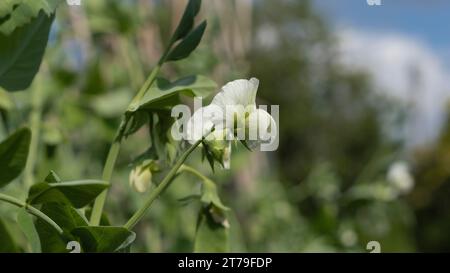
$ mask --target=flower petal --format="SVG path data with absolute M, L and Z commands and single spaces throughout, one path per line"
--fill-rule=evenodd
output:
M 247 124 L 246 129 L 248 130 L 248 134 L 246 131 L 246 136 L 248 136 L 247 143 L 250 148 L 256 148 L 260 143 L 268 141 L 273 137 L 274 137 L 274 133 L 277 127 L 276 123 L 272 116 L 266 111 L 262 109 L 257 109 L 249 115 Z
M 225 109 L 227 105 L 241 105 L 245 107 L 249 105 L 255 105 L 256 95 L 259 83 L 259 80 L 255 78 L 251 78 L 250 80 L 244 79 L 240 79 L 230 82 L 223 86 L 221 91 L 213 98 L 212 104 L 215 104 L 219 106 L 223 109 Z
M 211 131 L 213 127 L 217 129 L 220 128 L 224 128 L 224 114 L 221 108 L 216 105 L 211 104 L 205 107 L 198 109 L 189 120 L 187 124 L 187 140 L 192 144 L 199 140 Z

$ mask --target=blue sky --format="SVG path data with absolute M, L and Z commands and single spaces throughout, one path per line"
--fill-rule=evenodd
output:
M 446 115 L 447 104 L 450 100 L 450 87 L 447 82 L 450 77 L 450 0 L 381 0 L 382 6 L 369 6 L 366 0 L 311 0 L 318 10 L 328 21 L 329 25 L 336 29 L 335 33 L 341 42 L 341 57 L 349 68 L 367 71 L 372 77 L 376 86 L 386 94 L 398 97 L 409 105 L 405 128 L 401 133 L 407 141 L 413 145 L 426 143 L 435 139 L 446 120 Z M 410 67 L 420 71 L 419 77 L 411 78 Z
M 382 6 L 369 6 L 365 0 L 313 0 L 314 4 L 323 14 L 327 15 L 329 23 L 338 26 L 349 26 L 368 31 L 372 30 L 401 33 L 418 39 L 424 42 L 447 57 L 450 57 L 450 0 L 382 0 Z

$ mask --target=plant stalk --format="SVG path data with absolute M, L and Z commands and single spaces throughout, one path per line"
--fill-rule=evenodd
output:
M 3 201 L 16 206 L 19 207 L 24 208 L 31 214 L 37 217 L 46 222 L 56 230 L 59 234 L 63 234 L 63 232 L 62 228 L 49 217 L 45 214 L 39 210 L 32 206 L 14 197 L 4 194 L 0 193 L 0 201 Z
M 184 164 L 180 167 L 179 172 L 183 172 L 184 171 L 192 174 L 196 176 L 202 180 L 202 182 L 206 183 L 207 184 L 214 184 L 214 182 L 210 179 L 204 175 L 200 172 L 193 168 L 187 165 Z
M 122 135 L 127 125 L 129 118 L 126 113 L 122 116 L 122 120 L 116 134 L 114 141 L 111 146 L 104 166 L 102 176 L 102 180 L 110 183 L 114 169 L 115 164 L 119 153 L 122 139 Z M 105 189 L 96 199 L 94 203 L 90 220 L 90 224 L 94 226 L 99 225 L 104 206 L 106 200 L 108 189 Z M 146 91 L 147 91 L 154 81 L 160 69 L 160 65 L 157 65 L 153 70 L 139 91 L 130 103 L 127 111 L 138 110 L 134 108 L 142 97 L 144 96 Z
M 26 164 L 24 171 L 24 179 L 25 187 L 28 188 L 32 186 L 34 182 L 34 171 L 36 163 L 39 146 L 39 138 L 41 129 L 42 111 L 42 103 L 43 89 L 41 75 L 36 80 L 36 84 L 31 93 L 31 104 L 32 108 L 29 120 L 31 132 L 32 132 L 30 144 L 29 148 L 29 152 Z
M 170 184 L 173 179 L 178 173 L 178 171 L 188 157 L 202 141 L 202 139 L 195 143 L 185 152 L 181 156 L 162 181 L 150 194 L 146 200 L 143 206 L 137 211 L 133 215 L 124 226 L 124 227 L 128 229 L 132 229 L 141 219 L 152 204 L 160 195 Z

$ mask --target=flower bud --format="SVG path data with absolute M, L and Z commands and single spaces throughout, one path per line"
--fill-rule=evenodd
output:
M 151 183 L 152 175 L 152 163 L 145 163 L 135 167 L 135 168 L 131 170 L 129 177 L 129 182 L 131 187 L 138 192 L 142 193 L 146 191 Z

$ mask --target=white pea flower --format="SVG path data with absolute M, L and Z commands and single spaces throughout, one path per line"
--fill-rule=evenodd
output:
M 152 160 L 148 160 L 132 169 L 129 176 L 129 182 L 131 187 L 138 192 L 144 193 L 148 189 L 152 182 L 152 171 L 156 171 L 158 169 L 157 168 L 154 161 Z
M 387 180 L 401 193 L 407 193 L 411 191 L 414 186 L 414 179 L 410 171 L 409 167 L 407 163 L 402 161 L 398 161 L 398 162 L 393 163 L 390 167 L 387 174 Z
M 220 118 L 222 119 L 214 119 L 213 122 L 217 125 L 224 126 L 228 128 L 240 129 L 245 128 L 246 119 L 250 114 L 256 110 L 256 95 L 259 84 L 259 80 L 255 78 L 249 79 L 251 80 L 241 79 L 230 82 L 223 86 L 221 90 L 213 99 L 211 105 L 217 105 L 222 111 Z
M 273 118 L 267 111 L 256 108 L 256 95 L 259 83 L 259 79 L 251 78 L 250 80 L 242 79 L 236 80 L 228 83 L 222 87 L 220 92 L 214 97 L 210 105 L 203 107 L 195 112 L 187 124 L 187 136 L 190 143 L 194 143 L 210 132 L 214 127 L 214 133 L 205 139 L 208 146 L 215 146 L 216 148 L 214 155 L 225 167 L 229 166 L 229 162 L 231 150 L 231 141 L 236 140 L 244 141 L 250 147 L 255 149 L 261 142 L 270 140 L 272 130 L 275 130 L 276 124 Z M 209 145 L 212 140 L 217 142 L 213 145 Z M 219 152 L 219 148 L 223 149 L 223 152 Z M 218 159 L 216 155 L 222 156 Z M 217 141 L 221 142 L 219 146 Z
M 219 130 L 225 128 L 222 126 L 216 126 L 221 122 L 219 122 L 222 118 L 221 108 L 212 104 L 207 106 L 203 107 L 196 111 L 193 115 L 189 120 L 187 124 L 187 138 L 190 143 L 193 144 L 204 136 L 211 132 L 212 129 Z

